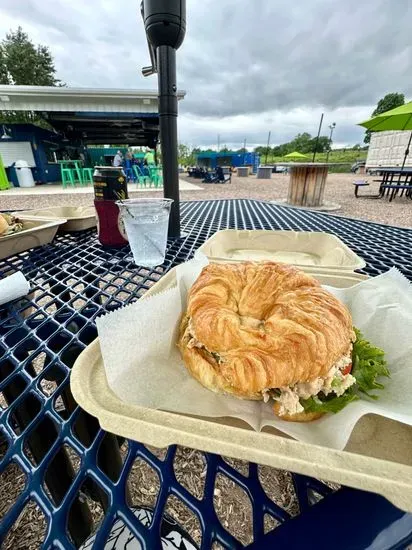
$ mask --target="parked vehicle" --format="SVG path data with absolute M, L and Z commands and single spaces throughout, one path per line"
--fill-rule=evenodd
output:
M 356 161 L 351 167 L 351 172 L 354 173 L 358 173 L 362 167 L 365 167 L 366 163 L 365 159 L 360 161 Z

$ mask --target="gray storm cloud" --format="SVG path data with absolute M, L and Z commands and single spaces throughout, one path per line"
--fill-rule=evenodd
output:
M 376 0 L 372 3 L 353 0 L 300 0 L 293 2 L 289 0 L 187 0 L 187 37 L 178 55 L 178 86 L 187 90 L 187 97 L 181 104 L 180 136 L 182 140 L 205 145 L 216 143 L 216 133 L 227 134 L 222 139 L 228 143 L 239 143 L 247 133 L 250 143 L 263 143 L 268 130 L 272 130 L 274 143 L 287 140 L 300 131 L 315 133 L 319 113 L 324 110 L 338 124 L 335 136 L 341 143 L 361 141 L 362 133 L 354 124 L 368 116 L 379 98 L 389 91 L 403 92 L 408 97 L 412 97 L 412 81 L 408 77 L 412 69 L 412 45 L 409 38 L 412 21 L 412 3 L 407 0 Z M 144 32 L 139 12 L 140 0 L 70 0 L 3 0 L 0 4 L 0 35 L 21 24 L 35 42 L 47 44 L 54 54 L 59 78 L 73 86 L 133 88 L 156 88 L 156 78 L 143 79 L 139 71 L 149 60 Z

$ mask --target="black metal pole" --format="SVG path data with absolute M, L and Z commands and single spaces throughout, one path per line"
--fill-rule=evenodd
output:
M 315 145 L 312 162 L 315 162 L 316 155 L 317 149 L 318 144 L 322 126 L 323 122 L 324 113 L 322 113 L 319 126 L 318 132 L 316 140 Z
M 169 238 L 180 238 L 180 209 L 179 186 L 177 133 L 178 100 L 177 96 L 176 73 L 176 51 L 173 47 L 163 45 L 158 47 L 156 51 L 158 72 L 159 104 L 160 136 L 162 152 L 164 192 L 164 197 L 173 199 L 171 210 L 169 225 Z
M 411 132 L 406 150 L 405 149 L 405 153 L 402 166 L 401 168 L 401 172 L 399 175 L 398 184 L 400 183 L 402 174 L 403 171 L 406 163 L 406 160 L 409 154 L 412 140 L 412 132 Z
M 268 160 L 268 156 L 270 141 L 271 135 L 271 131 L 269 131 L 267 145 L 265 159 L 265 165 L 267 165 Z
M 408 143 L 407 148 L 406 148 L 404 157 L 402 166 L 401 170 L 402 172 L 405 166 L 406 160 L 409 154 L 410 150 L 410 148 L 412 140 L 412 132 L 411 132 Z

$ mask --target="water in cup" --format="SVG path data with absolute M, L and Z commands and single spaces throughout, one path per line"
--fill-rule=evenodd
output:
M 170 208 L 172 201 L 171 199 L 131 199 L 115 202 L 119 207 L 121 215 L 134 259 L 136 264 L 147 267 L 153 267 L 162 264 L 165 258 Z

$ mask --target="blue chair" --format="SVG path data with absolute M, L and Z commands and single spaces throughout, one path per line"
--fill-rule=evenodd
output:
M 126 159 L 125 162 L 124 167 L 124 171 L 128 182 L 129 181 L 135 181 L 135 177 L 134 172 L 132 166 L 132 162 L 130 159 Z

